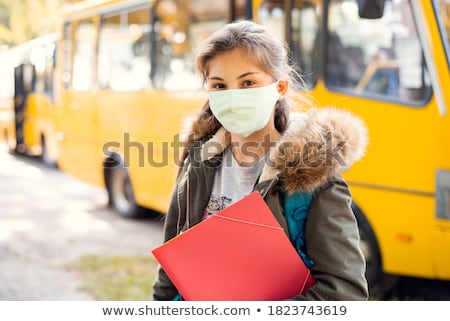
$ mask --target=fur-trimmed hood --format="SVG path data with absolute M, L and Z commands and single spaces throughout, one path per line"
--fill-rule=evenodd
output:
M 269 159 L 266 164 L 260 177 L 260 181 L 271 179 L 278 176 L 285 190 L 289 192 L 302 191 L 312 191 L 325 183 L 334 176 L 341 174 L 364 155 L 368 142 L 367 128 L 361 119 L 349 111 L 328 107 L 313 108 L 304 113 L 296 112 L 290 114 L 287 128 L 275 146 L 271 148 Z M 209 159 L 223 152 L 230 142 L 230 134 L 222 127 L 215 132 L 208 122 L 199 117 L 190 120 L 187 129 L 189 133 L 188 146 L 194 140 L 199 140 L 212 135 L 203 146 L 208 146 L 208 151 L 204 154 Z M 215 146 L 216 150 L 212 153 L 210 146 Z

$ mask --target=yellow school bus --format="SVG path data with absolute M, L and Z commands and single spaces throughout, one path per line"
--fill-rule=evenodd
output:
M 55 87 L 56 75 L 55 60 L 57 37 L 57 33 L 52 33 L 34 39 L 1 52 L 0 63 L 0 137 L 6 140 L 10 149 L 18 153 L 36 156 L 40 156 L 47 165 L 55 165 L 57 156 L 56 129 L 58 125 L 58 111 L 55 104 Z
M 450 52 L 450 2 L 443 0 L 387 0 L 383 1 L 341 0 L 295 0 L 291 1 L 257 0 L 253 2 L 254 18 L 289 43 L 293 61 L 301 72 L 315 102 L 320 106 L 331 105 L 350 110 L 364 119 L 369 129 L 369 146 L 366 156 L 345 174 L 353 195 L 353 208 L 359 223 L 363 248 L 367 261 L 367 275 L 372 296 L 379 294 L 393 285 L 398 275 L 431 279 L 450 280 L 450 113 L 450 74 L 449 70 Z
M 14 71 L 12 67 L 13 61 L 11 54 L 6 46 L 1 48 L 0 49 L 0 141 L 9 143 L 8 145 L 13 144 L 13 138 L 10 134 L 14 132 L 14 120 L 13 101 Z
M 59 168 L 87 182 L 107 188 L 110 204 L 124 217 L 138 216 L 145 209 L 165 213 L 175 180 L 175 172 L 180 156 L 179 135 L 183 119 L 204 104 L 206 97 L 199 77 L 194 71 L 194 51 L 202 41 L 214 31 L 237 17 L 245 16 L 246 10 L 241 1 L 175 0 L 109 0 L 80 2 L 66 7 L 63 13 L 63 30 L 58 55 L 58 66 L 61 76 L 60 100 L 61 120 L 58 164 Z
M 396 276 L 411 276 L 431 279 L 450 280 L 450 164 L 450 117 L 448 112 L 450 76 L 449 69 L 449 3 L 443 0 L 420 1 L 414 0 L 256 0 L 250 1 L 154 0 L 97 0 L 77 3 L 67 8 L 63 15 L 63 28 L 57 57 L 61 83 L 58 105 L 61 111 L 60 138 L 58 164 L 61 169 L 83 180 L 106 188 L 111 205 L 124 217 L 136 216 L 145 208 L 165 213 L 174 183 L 175 171 L 179 155 L 179 131 L 184 117 L 199 108 L 207 100 L 199 79 L 194 72 L 194 50 L 205 37 L 228 22 L 238 18 L 252 19 L 267 26 L 274 34 L 287 40 L 290 46 L 292 60 L 304 78 L 306 87 L 319 106 L 329 105 L 350 110 L 364 119 L 369 129 L 370 143 L 366 156 L 345 174 L 354 197 L 353 208 L 359 224 L 363 248 L 367 261 L 367 276 L 372 297 L 380 294 L 394 284 Z

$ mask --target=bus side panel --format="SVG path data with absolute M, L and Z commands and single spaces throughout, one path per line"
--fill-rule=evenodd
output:
M 133 185 L 136 202 L 141 206 L 164 212 L 167 208 L 172 189 L 175 182 L 175 177 L 181 151 L 179 132 L 183 124 L 183 119 L 191 113 L 199 109 L 205 98 L 197 92 L 152 92 L 145 91 L 138 93 L 130 93 L 108 92 L 102 93 L 97 96 L 99 111 L 99 133 L 101 142 L 98 148 L 106 156 L 108 150 L 118 152 L 121 156 L 125 166 L 128 171 Z
M 0 141 L 5 141 L 11 150 L 15 149 L 15 145 L 14 104 L 13 100 L 14 92 L 14 55 L 9 51 L 4 51 L 0 50 Z
M 91 92 L 78 92 L 74 93 L 67 91 L 62 94 L 61 125 L 64 135 L 60 147 L 60 156 L 58 162 L 61 169 L 84 181 L 98 186 L 103 187 L 103 173 L 101 165 L 102 156 L 101 149 L 98 142 L 99 140 L 96 134 L 98 121 L 96 109 L 96 94 Z
M 430 214 L 434 209 L 434 198 L 430 196 L 410 194 L 402 192 L 350 185 L 354 201 L 358 205 L 369 220 L 377 238 L 382 256 L 383 270 L 387 273 L 409 275 L 419 277 L 434 277 L 434 270 L 432 260 L 432 254 L 430 250 L 432 246 L 432 234 L 434 219 Z
M 450 280 L 450 261 L 448 253 L 450 253 L 450 222 L 446 220 L 442 220 L 437 222 L 436 226 L 433 232 L 433 240 L 431 249 L 434 257 L 434 265 L 436 277 L 448 280 Z
M 46 133 L 54 132 L 54 118 L 52 114 L 54 111 L 53 105 L 48 96 L 36 93 L 30 93 L 27 99 L 25 111 L 24 136 L 24 142 L 25 144 L 32 154 L 40 154 L 41 144 L 41 136 Z
M 15 146 L 14 131 L 14 113 L 12 107 L 12 99 L 0 99 L 0 141 L 5 141 L 12 150 Z

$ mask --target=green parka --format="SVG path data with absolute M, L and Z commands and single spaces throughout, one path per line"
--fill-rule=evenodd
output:
M 314 193 L 308 214 L 305 227 L 306 253 L 315 263 L 311 271 L 317 283 L 303 295 L 294 296 L 292 300 L 368 300 L 368 287 L 365 277 L 365 260 L 360 247 L 360 239 L 356 220 L 351 208 L 352 197 L 348 186 L 340 175 L 363 156 L 367 143 L 367 132 L 363 122 L 357 117 L 349 112 L 332 108 L 310 109 L 307 113 L 292 113 L 287 128 L 276 145 L 271 148 L 270 156 L 255 187 L 261 194 L 288 236 L 289 232 L 283 209 L 283 199 L 287 193 L 308 191 Z M 211 193 L 216 170 L 221 164 L 223 150 L 229 145 L 229 134 L 223 127 L 214 132 L 210 132 L 211 128 L 199 118 L 194 121 L 190 131 L 196 133 L 195 140 L 191 140 L 174 190 L 166 217 L 164 232 L 164 241 L 171 239 L 180 233 L 200 222 Z M 178 292 L 163 270 L 159 268 L 157 278 L 153 286 L 153 300 L 172 300 Z

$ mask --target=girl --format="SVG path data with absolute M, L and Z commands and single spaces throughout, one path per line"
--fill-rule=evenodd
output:
M 340 174 L 364 154 L 367 140 L 366 128 L 360 119 L 347 112 L 330 108 L 310 109 L 306 112 L 290 112 L 290 92 L 297 92 L 293 70 L 289 67 L 286 46 L 275 40 L 264 27 L 249 21 L 242 21 L 229 24 L 211 36 L 200 49 L 197 59 L 197 67 L 203 78 L 209 100 L 189 126 L 183 162 L 166 218 L 163 240 L 168 240 L 256 190 L 262 194 L 266 202 L 303 259 L 310 268 L 316 284 L 303 295 L 294 296 L 293 300 L 368 300 L 368 289 L 365 277 L 365 260 L 359 245 L 359 234 L 356 220 L 351 208 L 351 194 Z M 177 297 L 177 291 L 163 270 L 159 269 L 153 288 L 153 300 L 172 300 Z M 308 205 L 305 211 L 305 199 L 309 198 Z

